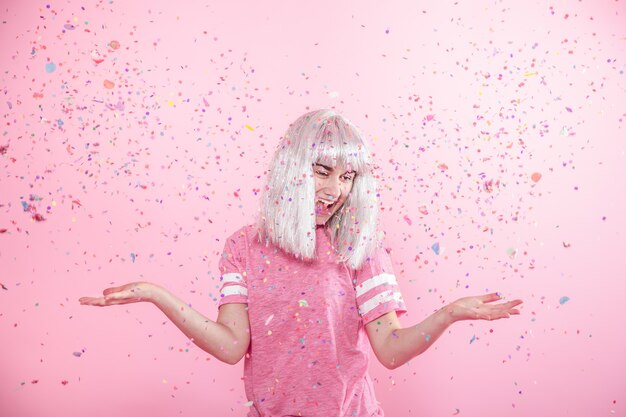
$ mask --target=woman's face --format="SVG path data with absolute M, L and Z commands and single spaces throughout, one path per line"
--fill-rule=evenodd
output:
M 315 202 L 316 224 L 321 225 L 325 224 L 337 210 L 339 210 L 350 193 L 356 173 L 349 167 L 338 164 L 335 168 L 319 163 L 313 165 L 313 169 L 315 181 Z

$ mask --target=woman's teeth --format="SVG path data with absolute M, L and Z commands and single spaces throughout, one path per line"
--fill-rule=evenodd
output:
M 317 201 L 322 204 L 326 206 L 327 208 L 334 204 L 334 201 L 327 201 L 322 199 L 318 199 Z

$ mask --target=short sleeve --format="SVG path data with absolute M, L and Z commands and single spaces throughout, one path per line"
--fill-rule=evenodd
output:
M 220 278 L 221 285 L 219 306 L 230 303 L 242 303 L 247 304 L 248 300 L 248 293 L 245 268 L 244 269 L 245 243 L 245 233 L 243 229 L 228 238 L 225 244 L 224 249 L 219 262 Z
M 384 248 L 380 248 L 375 251 L 373 255 L 365 261 L 361 268 L 356 271 L 355 276 L 355 284 L 356 296 L 359 314 L 362 318 L 364 325 L 391 311 L 395 311 L 400 315 L 407 311 L 395 276 L 392 267 L 391 258 Z

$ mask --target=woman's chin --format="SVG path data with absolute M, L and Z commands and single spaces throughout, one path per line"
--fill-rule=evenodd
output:
M 321 225 L 325 225 L 328 220 L 329 220 L 330 216 L 326 215 L 316 215 L 316 225 L 320 226 Z

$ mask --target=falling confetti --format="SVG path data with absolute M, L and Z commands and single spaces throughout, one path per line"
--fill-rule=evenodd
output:
M 562 296 L 559 300 L 559 304 L 562 305 L 563 305 L 569 301 L 571 299 L 567 296 Z

